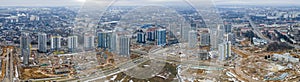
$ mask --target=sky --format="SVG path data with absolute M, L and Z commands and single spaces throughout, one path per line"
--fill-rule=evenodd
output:
M 0 6 L 78 6 L 82 5 L 85 1 L 89 1 L 87 0 L 0 0 Z M 213 0 L 216 5 L 269 5 L 267 6 L 274 5 L 291 5 L 295 6 L 296 5 L 300 5 L 300 0 Z M 118 4 L 115 5 L 129 5 L 139 3 L 137 4 L 150 3 L 165 3 L 180 4 L 184 1 L 182 0 L 118 0 Z

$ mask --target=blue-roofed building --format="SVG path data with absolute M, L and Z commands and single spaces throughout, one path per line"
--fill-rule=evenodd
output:
M 165 46 L 167 42 L 166 41 L 166 29 L 158 29 L 157 31 L 156 29 L 157 39 L 157 45 L 161 46 Z
M 156 36 L 155 32 L 156 28 L 149 28 L 147 31 L 147 40 L 150 41 L 155 41 L 155 36 Z
M 146 43 L 146 35 L 142 30 L 138 30 L 137 35 L 137 42 L 140 43 Z

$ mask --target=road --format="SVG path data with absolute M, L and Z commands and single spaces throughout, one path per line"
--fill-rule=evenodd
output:
M 150 55 L 151 57 L 143 55 L 143 56 L 138 58 L 132 59 L 128 61 L 121 63 L 115 66 L 115 68 L 113 68 L 96 72 L 91 75 L 90 75 L 86 77 L 86 76 L 74 81 L 74 82 L 81 81 L 89 82 L 90 81 L 94 81 L 105 78 L 109 76 L 111 76 L 128 70 L 138 66 L 139 65 L 148 61 L 154 60 L 158 61 L 167 62 L 173 62 L 174 64 L 174 60 L 176 62 L 182 62 L 180 59 L 177 59 L 169 61 L 169 58 L 167 60 L 166 58 L 168 57 L 166 57 L 164 58 L 159 55 L 157 55 L 161 57 L 152 56 L 155 54 L 158 54 L 167 53 L 165 52 L 169 50 L 168 48 L 163 48 L 165 49 L 155 49 L 150 51 L 151 55 Z M 184 63 L 194 64 L 198 65 L 199 64 L 205 64 L 203 63 L 205 62 L 197 62 L 190 60 L 189 61 L 185 61 Z M 205 63 L 206 64 L 210 65 L 210 63 Z M 136 51 L 134 52 L 138 53 L 140 52 Z M 170 58 L 170 59 L 172 59 L 174 58 Z M 99 69 L 97 70 L 102 70 L 100 69 Z
M 96 75 L 91 75 L 88 77 L 81 78 L 78 80 L 73 81 L 76 82 L 81 81 L 88 82 L 93 81 L 108 77 L 109 76 L 123 72 L 133 68 L 147 61 L 149 61 L 149 58 L 141 57 L 142 58 L 137 58 L 132 60 L 128 62 L 127 62 L 117 65 L 117 67 L 112 69 L 100 71 L 96 73 L 93 73 Z
M 144 57 L 141 57 L 129 60 L 129 61 L 124 62 L 117 65 L 113 68 L 105 70 L 97 69 L 101 71 L 95 72 L 94 71 L 93 75 L 89 75 L 88 77 L 83 77 L 78 80 L 73 81 L 75 82 L 82 81 L 86 81 L 86 82 L 98 80 L 109 76 L 123 72 L 133 68 L 137 66 L 150 60 L 150 58 L 146 56 L 142 56 Z M 161 51 L 161 50 L 154 50 L 156 51 L 152 51 L 149 53 L 153 53 Z M 146 53 L 135 51 L 137 53 L 141 53 L 145 54 Z M 86 75 L 88 74 L 83 74 Z M 163 50 L 165 49 L 161 49 Z
M 240 77 L 244 78 L 250 82 L 259 82 L 259 80 L 256 80 L 249 76 L 245 74 L 242 70 L 240 66 L 242 65 L 240 63 L 244 60 L 240 58 L 239 57 L 237 62 L 236 60 L 236 64 L 234 72 L 235 71 L 236 74 L 237 72 L 237 75 L 242 76 Z
M 249 58 L 250 56 L 254 56 L 252 54 L 248 53 L 245 52 L 238 49 L 235 49 L 232 47 L 233 50 L 236 54 L 241 56 L 240 58 L 239 56 L 235 62 L 236 63 L 235 66 L 234 70 L 231 70 L 238 75 L 240 80 L 244 80 L 244 79 L 250 82 L 258 82 L 258 80 L 255 80 L 249 76 L 244 73 L 243 72 L 241 69 L 241 62 L 245 60 L 242 59 Z
M 250 18 L 249 16 L 245 16 L 249 22 L 252 28 L 254 33 L 259 37 L 262 39 L 264 39 L 268 41 L 269 43 L 274 42 L 274 41 L 264 36 L 260 31 L 256 25 L 255 23 L 254 25 L 254 23 Z
M 254 33 L 259 37 L 262 39 L 264 39 L 268 41 L 269 43 L 276 42 L 264 36 L 260 31 L 256 25 L 255 23 L 254 25 L 254 23 L 250 18 L 249 16 L 245 16 L 246 18 L 249 22 L 252 28 Z M 290 46 L 292 46 L 297 49 L 300 49 L 300 46 L 298 45 L 292 44 L 288 42 L 286 43 Z
M 2 69 L 2 77 L 3 77 L 2 81 L 5 82 L 12 82 L 14 77 L 14 71 L 15 73 L 14 68 L 14 63 L 13 65 L 14 60 L 13 60 L 14 58 L 13 47 L 9 46 L 8 47 L 4 47 L 3 52 L 3 56 L 7 56 L 6 57 L 5 61 L 2 61 L 2 64 L 4 64 L 2 68 L 6 68 L 4 69 Z

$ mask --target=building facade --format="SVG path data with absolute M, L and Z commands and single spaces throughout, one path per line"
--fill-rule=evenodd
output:
M 218 46 L 219 60 L 222 61 L 227 60 L 231 55 L 231 42 L 229 41 L 225 41 L 227 42 L 224 42 L 220 44 L 218 44 Z
M 57 35 L 59 36 L 52 36 L 51 39 L 51 49 L 55 51 L 57 51 L 61 49 L 61 36 Z
M 208 33 L 201 33 L 200 36 L 200 45 L 202 46 L 206 46 L 210 45 L 210 34 Z
M 104 32 L 99 32 L 97 33 L 98 39 L 98 48 L 109 49 L 111 47 L 110 42 L 111 42 L 112 32 L 110 31 L 106 31 Z
M 197 31 L 195 31 L 193 30 L 189 32 L 188 44 L 189 48 L 196 48 L 198 44 L 197 45 L 198 41 L 198 36 Z
M 21 50 L 21 54 L 23 58 L 23 64 L 27 66 L 28 65 L 29 65 L 30 50 L 30 38 L 29 33 L 22 33 L 21 36 L 20 41 L 21 39 L 21 46 L 20 44 Z
M 84 49 L 86 50 L 90 50 L 94 48 L 95 44 L 94 43 L 94 38 L 96 38 L 92 35 L 86 34 L 84 36 Z
M 146 43 L 146 34 L 141 30 L 140 29 L 137 33 L 137 42 L 140 43 Z
M 38 48 L 39 52 L 47 52 L 47 34 L 43 33 L 39 33 L 38 36 Z
M 157 45 L 161 46 L 165 46 L 167 42 L 165 41 L 167 40 L 166 37 L 166 29 L 158 29 L 157 31 L 156 29 L 157 39 Z
M 223 26 L 225 26 L 224 30 L 225 28 L 225 33 L 231 33 L 232 31 L 232 24 L 226 24 Z
M 119 42 L 119 55 L 123 56 L 124 57 L 130 57 L 130 37 L 123 35 L 124 36 L 120 36 L 118 40 L 119 40 L 118 44 Z
M 78 47 L 78 37 L 76 36 L 69 36 L 68 39 L 68 48 L 70 52 L 75 52 Z

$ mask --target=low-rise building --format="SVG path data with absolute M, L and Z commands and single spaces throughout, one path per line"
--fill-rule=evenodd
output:
M 267 44 L 267 41 L 262 39 L 259 39 L 254 37 L 253 40 L 253 44 L 257 46 L 263 45 Z
M 292 57 L 290 54 L 291 53 L 287 53 L 283 54 L 274 54 L 273 57 L 274 58 L 279 60 L 280 61 L 290 62 L 295 63 L 299 62 L 299 59 L 297 58 Z

